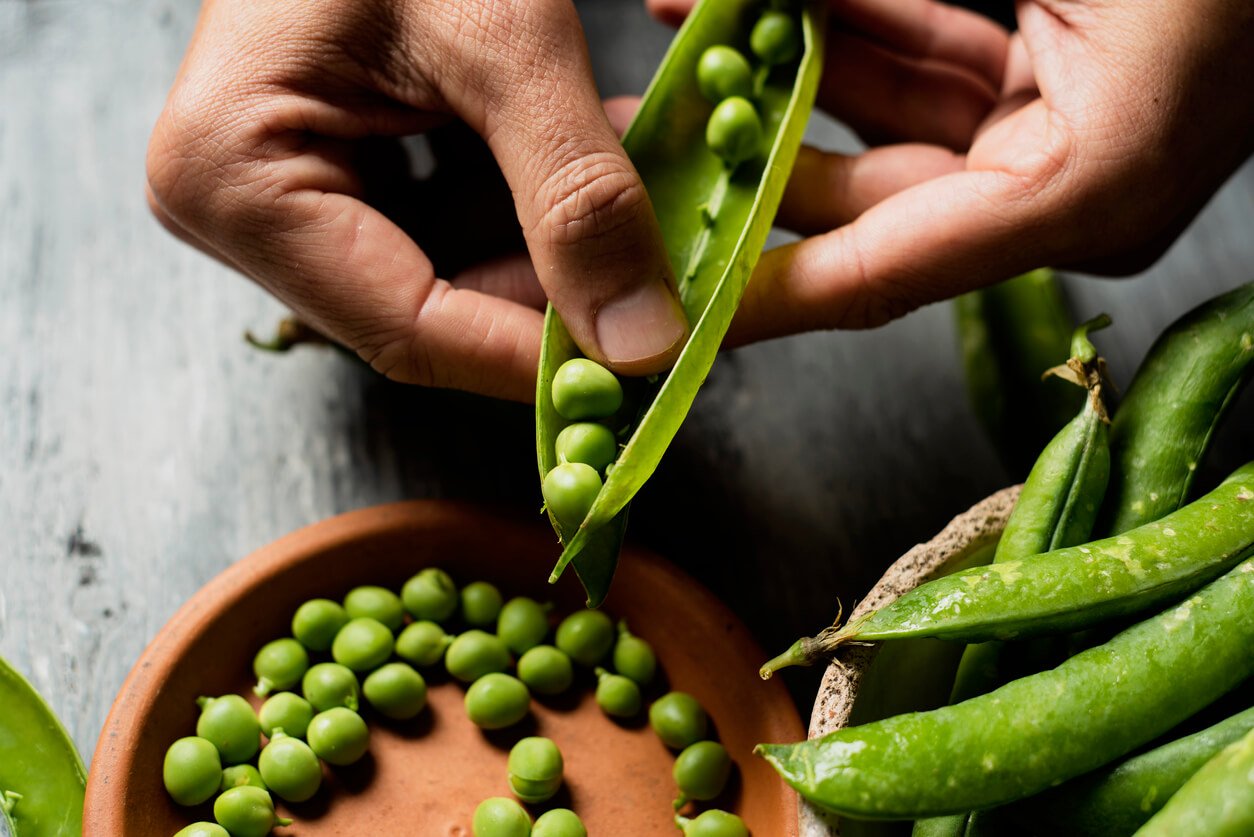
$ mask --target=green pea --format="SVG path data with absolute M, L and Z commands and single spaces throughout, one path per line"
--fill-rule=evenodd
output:
M 281 728 L 287 734 L 297 738 L 304 738 L 308 725 L 314 714 L 314 708 L 309 701 L 292 692 L 281 692 L 270 697 L 262 706 L 258 713 L 261 729 L 267 737 L 272 737 L 275 729 Z
M 445 633 L 444 629 L 436 623 L 428 620 L 421 620 L 412 623 L 405 628 L 397 638 L 395 645 L 395 651 L 398 656 L 413 665 L 423 667 L 435 665 L 443 659 L 447 648 L 454 640 L 453 636 Z
M 514 800 L 502 797 L 493 797 L 485 800 L 478 805 L 473 815 L 472 826 L 473 837 L 527 837 L 532 833 L 530 817 L 524 808 Z
M 757 156 L 762 146 L 763 128 L 760 117 L 754 107 L 747 99 L 740 97 L 729 97 L 716 106 L 707 124 L 706 141 L 710 149 L 727 163 L 733 166 Z
M 697 817 L 690 819 L 679 817 L 676 821 L 682 826 L 684 837 L 749 837 L 749 832 L 743 821 L 734 814 L 715 809 L 711 809 L 703 812 Z
M 427 690 L 425 681 L 419 673 L 406 663 L 395 662 L 383 666 L 369 675 L 363 683 L 363 692 L 370 705 L 381 714 L 391 719 L 406 720 L 417 716 L 426 705 Z
M 562 755 L 554 742 L 547 738 L 535 736 L 521 739 L 511 750 L 508 759 L 508 778 L 511 789 L 523 802 L 535 804 L 545 802 L 555 794 L 561 786 L 564 765 Z
M 464 682 L 472 682 L 489 673 L 505 671 L 509 667 L 510 655 L 504 643 L 496 636 L 477 629 L 472 629 L 458 636 L 449 647 L 445 655 L 446 669 L 456 678 Z
M 531 833 L 531 837 L 587 837 L 587 830 L 578 816 L 571 809 L 561 808 L 548 810 L 537 819 Z
M 629 718 L 639 713 L 642 702 L 640 690 L 636 682 L 624 676 L 611 673 L 599 667 L 596 671 L 598 680 L 596 691 L 596 699 L 598 704 L 606 714 L 614 717 Z
M 502 608 L 497 621 L 497 635 L 505 644 L 509 650 L 517 654 L 522 654 L 543 642 L 549 631 L 547 608 L 534 600 L 526 597 L 516 597 L 507 602 Z
M 555 451 L 558 462 L 575 462 L 587 464 L 599 473 L 603 473 L 608 465 L 616 460 L 618 453 L 618 444 L 613 432 L 604 425 L 588 422 L 578 422 L 567 426 L 559 433 L 555 441 Z
M 200 698 L 197 702 L 202 710 L 197 722 L 196 732 L 198 736 L 211 742 L 217 749 L 224 764 L 230 765 L 249 761 L 260 749 L 260 724 L 252 708 L 244 698 L 237 695 L 226 695 L 218 698 Z
M 319 713 L 311 722 L 308 732 L 309 746 L 318 757 L 330 764 L 340 766 L 348 765 L 357 761 L 366 753 L 369 743 L 369 732 L 365 722 L 357 713 L 342 707 L 337 707 Z
M 540 645 L 526 651 L 519 660 L 517 666 L 518 677 L 534 692 L 545 695 L 557 695 L 570 687 L 573 681 L 573 668 L 569 657 L 563 652 L 552 646 Z
M 348 667 L 335 663 L 320 663 L 311 667 L 302 680 L 302 692 L 305 698 L 316 711 L 324 711 L 336 707 L 345 707 L 355 712 L 359 707 L 359 684 L 356 676 Z
M 390 657 L 394 648 L 394 638 L 392 632 L 383 624 L 377 620 L 369 617 L 352 618 L 337 634 L 332 646 L 332 656 L 335 661 L 356 672 L 364 672 L 372 670 L 386 662 Z
M 243 764 L 228 767 L 222 770 L 221 779 L 218 790 L 223 793 L 233 787 L 249 786 L 267 789 L 265 782 L 257 768 L 250 764 Z
M 173 836 L 176 837 L 232 837 L 229 833 L 219 825 L 215 823 L 201 822 L 196 822 L 182 829 Z
M 495 625 L 502 607 L 503 598 L 497 588 L 488 582 L 478 581 L 467 585 L 461 592 L 462 615 L 465 621 L 472 626 L 485 628 Z
M 405 608 L 414 619 L 441 622 L 450 617 L 455 611 L 458 605 L 457 589 L 449 575 L 439 568 L 425 568 L 409 579 L 403 587 L 401 596 Z
M 215 820 L 234 837 L 265 837 L 273 827 L 292 824 L 290 819 L 278 817 L 275 812 L 273 800 L 267 791 L 256 787 L 246 786 L 229 789 L 216 799 L 213 807 Z
M 402 601 L 394 592 L 379 586 L 366 585 L 353 588 L 344 599 L 344 608 L 350 618 L 370 617 L 378 621 L 394 632 L 399 630 L 403 624 L 404 612 Z
M 723 45 L 715 45 L 706 49 L 699 60 L 697 67 L 698 87 L 705 98 L 716 104 L 731 96 L 751 97 L 753 93 L 753 74 L 749 63 L 739 51 L 731 47 Z
M 619 634 L 613 650 L 613 658 L 614 666 L 618 673 L 628 677 L 640 685 L 645 685 L 651 681 L 655 674 L 657 662 L 655 653 L 651 645 L 630 632 L 625 621 L 621 621 L 618 626 Z
M 470 720 L 482 729 L 492 730 L 506 728 L 522 720 L 529 710 L 530 696 L 526 686 L 519 680 L 509 675 L 500 673 L 489 673 L 475 681 L 466 692 L 464 704 Z
M 163 778 L 166 790 L 176 803 L 188 806 L 197 805 L 211 798 L 218 790 L 222 774 L 222 767 L 218 750 L 211 741 L 198 737 L 184 737 L 176 741 L 168 748 L 163 765 Z
M 788 14 L 778 11 L 766 11 L 755 25 L 750 36 L 750 46 L 755 55 L 767 65 L 778 65 L 793 60 L 801 51 L 801 36 L 796 21 Z
M 572 421 L 610 417 L 622 406 L 623 392 L 621 385 L 612 372 L 593 361 L 585 358 L 573 358 L 562 364 L 554 375 L 552 386 L 553 405 L 560 416 Z
M 253 669 L 258 681 L 253 690 L 259 697 L 264 697 L 274 691 L 289 689 L 296 685 L 309 667 L 309 658 L 305 647 L 293 638 L 283 638 L 267 643 L 254 657 Z
M 259 772 L 266 785 L 271 792 L 288 802 L 302 802 L 312 797 L 320 787 L 322 775 L 319 761 L 313 750 L 305 742 L 278 731 L 261 752 L 259 759 Z
M 697 700 L 688 693 L 673 691 L 661 697 L 651 705 L 649 712 L 650 724 L 661 740 L 669 747 L 681 750 L 705 738 L 708 727 L 708 716 Z
M 673 766 L 673 777 L 681 795 L 675 806 L 680 808 L 690 799 L 705 801 L 711 800 L 721 793 L 731 773 L 732 761 L 724 746 L 716 741 L 699 741 L 685 748 L 678 756 Z
M 292 620 L 292 633 L 301 644 L 313 651 L 329 651 L 336 634 L 349 620 L 348 614 L 340 604 L 328 599 L 320 598 L 307 601 L 298 608 Z
M 580 526 L 594 503 L 602 487 L 601 478 L 595 469 L 583 463 L 567 462 L 555 466 L 545 475 L 541 486 L 546 508 L 551 512 L 564 529 L 573 530 Z
M 589 667 L 595 666 L 606 656 L 614 642 L 615 633 L 613 624 L 607 615 L 598 610 L 584 609 L 571 614 L 562 621 L 558 627 L 555 640 L 556 646 L 576 662 Z

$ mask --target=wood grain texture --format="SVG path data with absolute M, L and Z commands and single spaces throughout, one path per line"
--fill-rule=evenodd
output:
M 0 538 L 0 651 L 46 695 L 88 757 L 110 703 L 132 662 L 177 606 L 225 566 L 282 534 L 340 511 L 406 497 L 449 497 L 538 510 L 530 408 L 390 385 L 331 351 L 306 350 L 282 358 L 260 354 L 243 345 L 243 329 L 266 330 L 283 310 L 254 286 L 169 237 L 149 216 L 142 196 L 145 142 L 194 24 L 197 4 L 188 0 L 0 0 Z M 837 594 L 848 600 L 863 592 L 891 560 L 979 498 L 1008 483 L 964 400 L 950 310 L 938 304 L 876 331 L 806 335 L 738 350 L 722 357 L 672 451 L 633 509 L 631 535 L 705 580 L 744 617 L 769 651 L 831 620 Z M 1254 166 L 1245 166 L 1159 264 L 1135 281 L 1067 280 L 1081 316 L 1108 309 L 1118 324 L 1099 336 L 1117 381 L 1125 383 L 1156 331 L 1195 302 L 1251 278 Z M 668 32 L 645 16 L 637 0 L 594 0 L 581 5 L 605 94 L 640 92 L 665 48 Z M 1226 463 L 1254 459 L 1254 398 L 1247 396 L 1219 442 Z M 795 694 L 808 706 L 818 673 L 788 674 Z M 851 147 L 849 135 L 820 124 L 812 136 L 827 147 Z

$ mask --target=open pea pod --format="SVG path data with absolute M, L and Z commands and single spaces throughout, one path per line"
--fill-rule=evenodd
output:
M 31 685 L 0 657 L 0 817 L 15 837 L 56 837 L 81 834 L 86 771 L 76 749 L 58 720 Z
M 730 168 L 705 145 L 706 124 L 713 107 L 698 90 L 696 67 L 703 52 L 712 45 L 729 45 L 746 51 L 750 31 L 765 5 L 755 0 L 702 0 L 685 20 L 648 89 L 622 141 L 649 192 L 679 284 L 681 303 L 692 326 L 692 334 L 671 372 L 639 394 L 638 409 L 625 434 L 626 441 L 592 507 L 577 530 L 566 531 L 549 515 L 565 547 L 550 580 L 555 580 L 572 560 L 588 593 L 589 605 L 596 606 L 604 599 L 615 568 L 629 502 L 655 470 L 711 368 L 772 225 L 815 98 L 821 69 L 824 2 L 811 0 L 799 9 L 803 46 L 799 59 L 760 73 L 755 98 L 765 137 L 760 155 Z M 547 313 L 537 392 L 537 447 L 541 480 L 557 463 L 553 441 L 564 423 L 552 405 L 550 387 L 558 366 L 581 354 L 551 306 Z

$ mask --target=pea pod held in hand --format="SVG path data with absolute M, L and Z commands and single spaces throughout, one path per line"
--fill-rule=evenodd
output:
M 1195 473 L 1213 433 L 1242 384 L 1254 373 L 1254 282 L 1239 287 L 1200 306 L 1173 324 L 1159 337 L 1140 366 L 1114 419 L 1111 438 L 1113 469 L 1104 518 L 1109 521 L 1106 531 L 1117 534 L 1160 518 L 1184 504 Z
M 1254 731 L 1224 750 L 1205 765 L 1172 797 L 1160 812 L 1135 833 L 1135 837 L 1245 837 L 1254 832 Z
M 1212 492 L 1167 517 L 1118 536 L 1050 552 L 1033 558 L 960 571 L 917 587 L 881 609 L 845 626 L 827 628 L 817 638 L 799 640 L 786 652 L 762 668 L 763 677 L 787 665 L 811 663 L 851 641 L 933 637 L 971 642 L 1060 633 L 1088 627 L 1112 618 L 1144 610 L 1201 586 L 1254 552 L 1254 462 L 1240 468 Z
M 14 837 L 37 837 L 80 833 L 86 773 L 81 760 L 68 735 L 55 716 L 26 679 L 0 658 L 0 814 Z
M 1191 776 L 1223 749 L 1254 730 L 1254 708 L 1250 708 L 1201 731 L 1177 739 L 1116 764 L 1077 778 L 1045 792 L 1008 805 L 975 813 L 969 837 L 992 837 L 998 834 L 1046 834 L 1076 837 L 1107 837 L 1131 834 L 1159 810 Z
M 593 607 L 604 599 L 615 568 L 629 501 L 654 471 L 683 420 L 712 365 L 770 229 L 802 137 L 818 86 L 822 47 L 824 3 L 814 0 L 803 4 L 798 18 L 802 37 L 800 60 L 771 68 L 753 94 L 763 133 L 759 154 L 732 167 L 710 151 L 705 140 L 711 105 L 702 95 L 697 65 L 708 47 L 744 42 L 759 18 L 759 4 L 750 0 L 705 1 L 698 4 L 680 29 L 622 140 L 650 195 L 679 284 L 681 302 L 694 330 L 671 372 L 641 395 L 623 448 L 581 525 L 571 526 L 552 520 L 566 548 L 553 571 L 553 580 L 573 561 Z M 555 437 L 565 424 L 549 397 L 554 376 L 564 362 L 580 355 L 577 347 L 551 307 L 547 314 L 537 387 L 537 449 L 541 480 L 558 464 L 554 450 Z
M 1254 560 L 1246 560 L 1186 600 L 1120 633 L 1106 644 L 1083 651 L 1051 670 L 1016 680 L 986 695 L 932 711 L 911 713 L 840 730 L 818 739 L 792 744 L 760 745 L 757 749 L 803 797 L 821 808 L 849 817 L 888 819 L 928 817 L 1004 804 L 1101 766 L 1161 734 L 1254 674 Z M 1120 699 L 1109 699 L 1117 684 Z

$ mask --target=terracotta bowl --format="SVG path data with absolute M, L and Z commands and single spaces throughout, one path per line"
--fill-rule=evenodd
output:
M 808 738 L 817 738 L 842 727 L 865 723 L 901 713 L 932 709 L 946 705 L 963 644 L 924 639 L 863 646 L 848 646 L 839 652 L 838 665 L 828 665 L 812 710 Z M 990 496 L 951 521 L 934 539 L 913 548 L 895 562 L 851 613 L 851 619 L 884 606 L 920 584 L 963 568 L 989 562 L 1021 488 L 1015 485 Z M 912 828 L 911 822 L 874 822 L 843 819 L 798 800 L 801 837 L 909 837 Z
M 265 641 L 288 634 L 291 615 L 300 602 L 315 596 L 340 597 L 355 584 L 372 583 L 398 588 L 419 568 L 438 564 L 462 583 L 482 578 L 496 583 L 504 593 L 553 601 L 561 614 L 583 606 L 582 593 L 572 572 L 554 587 L 545 582 L 558 551 L 552 533 L 540 521 L 518 522 L 458 504 L 420 501 L 355 511 L 299 530 L 235 564 L 203 588 L 181 608 L 147 648 L 126 679 L 106 721 L 89 774 L 84 823 L 86 837 L 167 837 L 195 819 L 212 819 L 210 805 L 189 809 L 177 807 L 162 789 L 164 751 L 176 738 L 194 733 L 197 695 L 250 692 L 252 655 Z M 566 759 L 566 786 L 549 805 L 573 807 L 595 835 L 678 835 L 671 819 L 673 757 L 642 719 L 624 725 L 610 721 L 594 703 L 592 674 L 586 672 L 567 696 L 533 701 L 530 718 L 510 730 L 485 735 L 465 718 L 462 685 L 431 675 L 428 709 L 412 723 L 371 721 L 370 754 L 356 765 L 324 772 L 324 788 L 309 802 L 278 807 L 297 821 L 275 835 L 421 835 L 469 837 L 473 809 L 486 797 L 508 795 L 506 760 L 509 748 L 522 735 L 543 734 L 556 740 Z M 764 655 L 739 620 L 709 592 L 673 566 L 643 551 L 626 549 L 606 609 L 655 646 L 665 681 L 646 689 L 646 701 L 671 688 L 692 692 L 705 705 L 739 770 L 717 805 L 739 812 L 757 837 L 797 834 L 796 796 L 750 751 L 758 741 L 798 740 L 803 732 L 795 707 L 782 685 L 760 683 L 755 672 Z

